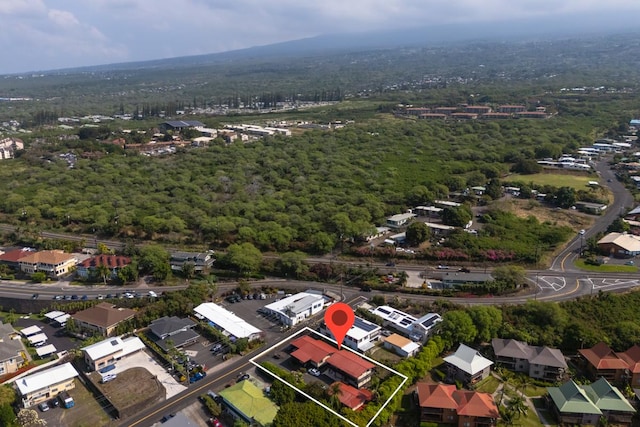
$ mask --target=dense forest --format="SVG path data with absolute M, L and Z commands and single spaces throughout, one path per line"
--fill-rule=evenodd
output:
M 599 121 L 578 114 L 558 116 L 548 120 L 514 120 L 495 122 L 446 123 L 397 119 L 382 113 L 375 118 L 334 131 L 309 131 L 293 137 L 271 137 L 250 143 L 214 144 L 208 147 L 185 150 L 171 156 L 149 157 L 124 152 L 114 145 L 85 141 L 46 140 L 34 145 L 18 159 L 4 164 L 0 176 L 5 185 L 0 189 L 1 221 L 31 227 L 42 227 L 109 236 L 159 240 L 178 244 L 203 243 L 223 247 L 233 243 L 250 242 L 264 250 L 284 251 L 294 249 L 323 253 L 330 251 L 341 239 L 361 238 L 384 221 L 385 216 L 402 212 L 411 207 L 448 197 L 449 192 L 501 179 L 518 160 L 536 157 L 541 151 L 570 152 L 583 144 L 589 144 L 598 130 L 593 123 Z M 472 244 L 482 250 L 504 247 L 507 233 L 488 227 L 486 238 L 477 240 Z M 545 245 L 558 243 L 549 230 L 537 233 Z M 78 155 L 73 167 L 59 155 L 70 152 Z M 502 227 L 507 221 L 506 217 L 497 214 L 487 219 Z M 458 246 L 468 245 L 461 236 L 455 241 Z M 503 240 L 490 240 L 492 234 Z

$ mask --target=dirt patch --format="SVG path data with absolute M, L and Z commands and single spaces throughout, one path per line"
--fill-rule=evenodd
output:
M 140 410 L 158 401 L 163 400 L 166 394 L 164 386 L 158 381 L 157 377 L 151 374 L 147 369 L 140 367 L 135 367 L 118 374 L 115 379 L 104 384 L 99 384 L 100 375 L 95 372 L 91 374 L 91 379 L 94 383 L 117 410 L 121 418 L 125 418 L 134 414 Z
M 589 228 L 595 221 L 595 217 L 570 209 L 556 209 L 546 207 L 539 202 L 534 200 L 509 199 L 500 201 L 494 205 L 499 209 L 510 212 L 522 218 L 533 216 L 541 222 L 547 222 L 559 226 L 566 226 L 571 228 L 576 231 Z

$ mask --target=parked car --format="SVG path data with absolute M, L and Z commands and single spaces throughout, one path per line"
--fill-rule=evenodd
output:
M 41 412 L 45 412 L 49 410 L 50 409 L 47 403 L 45 402 L 41 402 L 43 403 L 38 404 L 38 408 L 39 408 Z
M 88 297 L 86 294 L 82 296 L 81 299 L 82 300 L 87 300 L 88 298 Z
M 105 297 L 101 294 L 97 295 L 96 299 L 101 300 L 105 299 L 103 298 Z
M 632 266 L 634 265 L 634 261 L 632 260 L 628 261 L 624 264 L 627 265 Z
M 223 345 L 219 343 L 218 343 L 214 345 L 213 345 L 210 350 L 211 351 L 215 353 L 220 351 L 222 349 Z
M 309 374 L 313 376 L 318 377 L 322 374 L 321 373 L 318 369 L 314 368 L 309 368 L 308 371 Z
M 213 427 L 222 427 L 222 425 L 218 419 L 216 418 L 209 418 L 208 422 L 208 426 Z
M 250 375 L 245 373 L 242 373 L 238 378 L 236 382 L 240 382 L 246 380 L 248 380 L 250 377 Z
M 394 267 L 397 265 L 393 262 L 389 262 L 385 264 L 387 265 L 385 266 L 390 267 Z
M 52 399 L 48 401 L 48 406 L 51 408 L 56 408 L 60 406 L 60 403 L 58 399 Z
M 158 297 L 157 293 L 155 291 L 151 290 L 148 293 L 149 297 L 155 298 Z
M 582 228 L 579 232 L 580 235 L 584 235 L 586 231 L 583 229 Z
M 444 270 L 450 269 L 449 268 L 449 266 L 443 265 L 438 265 L 437 269 Z
M 64 297 L 61 295 L 56 295 L 52 298 L 55 300 L 62 300 Z
M 39 298 L 39 294 L 38 293 L 34 293 L 32 296 L 32 299 L 37 299 Z
M 74 300 L 78 300 L 79 298 L 80 297 L 76 294 L 75 294 L 71 296 L 71 299 Z
M 372 290 L 370 286 L 366 285 L 362 287 L 361 286 L 361 291 L 366 292 L 371 292 Z
M 282 353 L 278 353 L 280 352 L 276 353 L 273 356 L 273 358 L 277 359 L 281 359 L 283 357 Z
M 174 417 L 175 417 L 175 415 L 174 413 L 170 413 L 163 416 L 161 420 L 162 423 L 166 422 L 170 419 Z
M 461 272 L 470 273 L 470 269 L 465 267 L 460 268 L 458 271 Z

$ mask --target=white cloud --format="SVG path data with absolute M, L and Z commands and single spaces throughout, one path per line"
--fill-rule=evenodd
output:
M 0 0 L 0 48 L 7 54 L 22 58 L 21 64 L 0 64 L 0 73 L 18 69 L 11 66 L 32 69 L 144 59 L 214 52 L 266 44 L 330 33 L 357 32 L 444 24 L 454 22 L 470 23 L 470 35 L 474 34 L 472 25 L 476 22 L 503 22 L 515 19 L 564 15 L 569 19 L 579 13 L 618 15 L 628 17 L 640 14 L 640 0 L 630 0 L 477 0 L 326 0 L 322 1 L 278 0 L 126 0 Z M 58 58 L 54 63 L 47 58 Z

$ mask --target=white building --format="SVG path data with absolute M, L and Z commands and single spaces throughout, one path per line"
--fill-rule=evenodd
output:
M 318 313 L 323 309 L 325 302 L 324 297 L 319 294 L 307 292 L 301 292 L 296 294 L 289 296 L 268 305 L 264 307 L 267 313 L 273 314 L 282 323 L 289 326 L 293 326 Z
M 344 345 L 354 350 L 364 352 L 374 347 L 380 336 L 382 328 L 376 324 L 368 321 L 359 317 L 355 317 L 354 323 L 347 333 L 343 342 Z M 335 337 L 327 327 L 325 323 L 323 322 L 319 330 L 319 332 L 335 340 Z
M 144 343 L 137 337 L 131 337 L 123 340 L 120 336 L 104 340 L 81 349 L 83 353 L 85 362 L 87 366 L 90 370 L 99 370 L 109 365 L 114 365 L 116 362 L 145 348 Z
M 386 222 L 386 226 L 392 228 L 396 229 L 402 227 L 407 224 L 413 218 L 417 216 L 416 214 L 412 213 L 404 213 L 402 214 L 397 214 L 387 218 Z
M 22 404 L 26 408 L 32 406 L 51 398 L 55 398 L 60 392 L 69 390 L 75 387 L 74 378 L 78 376 L 78 372 L 73 367 L 70 362 L 65 364 L 46 369 L 19 379 L 15 382 Z
M 202 303 L 194 309 L 195 315 L 200 319 L 207 320 L 211 326 L 219 330 L 229 337 L 232 341 L 236 339 L 245 338 L 250 341 L 262 337 L 262 331 L 247 322 L 233 313 L 220 306 L 213 303 Z
M 443 320 L 441 316 L 435 313 L 429 313 L 423 316 L 418 319 L 413 316 L 388 306 L 380 306 L 370 311 L 375 315 L 383 319 L 384 325 L 393 329 L 410 338 L 414 341 L 419 341 L 424 342 L 433 331 L 437 323 Z

